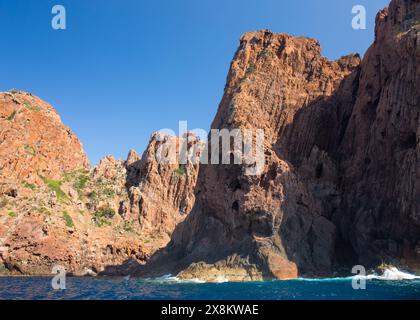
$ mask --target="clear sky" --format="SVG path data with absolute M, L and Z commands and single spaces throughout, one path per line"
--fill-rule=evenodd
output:
M 178 121 L 187 119 L 189 129 L 199 128 L 208 129 L 222 95 L 228 69 L 242 33 L 267 28 L 274 32 L 313 37 L 320 41 L 324 56 L 333 59 L 352 52 L 363 54 L 373 39 L 375 14 L 388 4 L 387 0 L 185 0 L 0 0 L 0 92 L 15 88 L 30 92 L 49 102 L 58 110 L 63 120 L 76 134 L 82 142 L 93 165 L 106 154 L 113 154 L 118 158 L 125 158 L 129 149 L 134 148 L 142 154 L 152 132 L 164 128 L 178 129 Z M 51 9 L 56 4 L 65 5 L 67 16 L 67 30 L 53 30 L 51 26 Z M 367 30 L 352 30 L 352 7 L 358 4 L 365 5 L 367 12 Z

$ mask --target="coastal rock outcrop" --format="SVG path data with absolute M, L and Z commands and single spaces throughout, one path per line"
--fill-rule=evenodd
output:
M 57 112 L 47 103 L 35 96 L 20 91 L 12 90 L 11 92 L 1 93 L 0 99 L 0 183 L 4 184 L 8 181 L 15 180 L 26 181 L 30 183 L 42 183 L 42 176 L 51 179 L 58 178 L 61 173 L 83 168 L 89 168 L 89 163 L 80 142 L 71 130 L 63 124 Z
M 172 164 L 160 164 L 154 156 L 160 145 L 159 139 L 168 139 L 178 144 L 188 144 L 186 139 L 154 134 L 143 156 L 130 149 L 126 162 L 107 155 L 95 168 L 90 168 L 87 158 L 78 139 L 62 122 L 53 107 L 33 95 L 18 91 L 0 93 L 0 266 L 0 272 L 4 274 L 50 274 L 54 265 L 62 265 L 68 273 L 79 275 L 93 275 L 101 272 L 114 274 L 118 272 L 114 267 L 124 264 L 142 264 L 157 250 L 167 244 L 174 228 L 189 212 L 194 201 L 193 191 L 199 166 L 187 161 L 181 168 L 176 161 Z
M 230 68 L 224 94 L 212 127 L 216 129 L 264 129 L 265 162 L 262 173 L 254 176 L 245 174 L 246 164 L 231 165 L 215 164 L 201 165 L 197 185 L 195 205 L 186 220 L 177 226 L 168 246 L 153 256 L 146 266 L 136 270 L 138 275 L 173 273 L 184 279 L 198 278 L 213 282 L 222 275 L 233 281 L 294 278 L 298 276 L 326 276 L 343 269 L 349 275 L 352 265 L 363 264 L 367 269 L 387 260 L 417 271 L 420 259 L 419 186 L 420 89 L 419 68 L 419 1 L 395 0 L 377 15 L 375 41 L 362 60 L 356 53 L 331 61 L 321 57 L 319 44 L 312 39 L 273 33 L 267 30 L 243 34 Z
M 53 266 L 62 264 L 68 273 L 79 275 L 124 274 L 141 276 L 176 275 L 182 279 L 199 279 L 207 281 L 247 281 L 328 276 L 338 273 L 350 274 L 352 266 L 361 264 L 370 269 L 384 262 L 416 272 L 420 270 L 420 0 L 392 0 L 389 6 L 379 12 L 376 19 L 375 40 L 362 59 L 358 54 L 350 54 L 334 61 L 322 57 L 319 43 L 313 39 L 274 33 L 268 30 L 244 33 L 229 70 L 223 96 L 211 128 L 241 132 L 263 130 L 262 163 L 243 161 L 245 157 L 234 148 L 235 136 L 230 136 L 228 153 L 231 163 L 197 163 L 198 158 L 216 150 L 218 160 L 225 157 L 220 141 L 209 140 L 206 144 L 189 132 L 178 138 L 160 132 L 152 134 L 147 148 L 141 156 L 131 149 L 125 161 L 107 155 L 95 168 L 90 166 L 80 142 L 49 104 L 30 94 L 14 90 L 0 94 L 0 274 L 50 274 Z

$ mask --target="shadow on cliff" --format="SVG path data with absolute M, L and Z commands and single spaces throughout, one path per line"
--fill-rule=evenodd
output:
M 145 264 L 141 264 L 135 259 L 128 259 L 123 264 L 115 266 L 108 266 L 99 275 L 127 275 L 143 277 L 157 277 L 170 274 L 174 276 L 194 263 L 203 262 L 209 264 L 220 263 L 222 259 L 231 258 L 237 256 L 239 260 L 241 254 L 249 255 L 248 248 L 253 248 L 251 236 L 246 236 L 239 242 L 233 241 L 225 236 L 226 229 L 222 234 L 220 230 L 224 229 L 223 223 L 212 216 L 203 217 L 205 214 L 196 205 L 187 218 L 182 222 L 176 226 L 171 239 L 167 246 L 158 250 L 149 258 Z M 246 265 L 245 270 L 250 263 L 256 263 L 251 256 L 251 259 L 246 261 L 231 260 L 231 263 L 237 266 L 242 263 Z M 197 226 L 192 235 L 191 225 Z M 225 265 L 229 266 L 229 261 L 225 261 Z M 197 224 L 199 220 L 204 221 Z
M 213 264 L 230 257 L 237 257 L 236 265 L 257 264 L 266 278 L 272 277 L 264 257 L 260 253 L 254 237 L 260 236 L 270 239 L 280 237 L 288 260 L 296 263 L 300 275 L 331 275 L 334 263 L 354 265 L 355 255 L 351 247 L 335 226 L 341 222 L 340 209 L 340 174 L 338 166 L 331 168 L 340 161 L 339 147 L 345 132 L 357 94 L 359 70 L 357 69 L 343 80 L 337 89 L 330 97 L 317 99 L 297 111 L 292 122 L 281 129 L 273 148 L 279 158 L 291 164 L 292 172 L 297 178 L 297 185 L 284 184 L 284 200 L 279 208 L 283 216 L 279 228 L 262 226 L 260 216 L 258 225 L 245 214 L 235 214 L 235 219 L 242 220 L 237 223 L 228 222 L 229 217 L 221 217 L 204 206 L 200 198 L 205 187 L 199 185 L 205 183 L 206 167 L 212 165 L 201 165 L 196 192 L 196 202 L 188 217 L 175 228 L 170 243 L 156 252 L 142 265 L 134 259 L 128 260 L 120 266 L 108 266 L 102 274 L 116 274 L 152 277 L 170 274 L 174 275 L 183 270 L 193 263 L 202 262 Z M 237 165 L 225 166 L 217 170 L 227 170 L 227 175 L 234 173 L 236 180 L 241 175 Z M 269 167 L 259 183 L 267 188 L 272 178 Z M 341 255 L 334 255 L 335 248 L 340 248 Z M 296 194 L 296 188 L 302 188 L 303 194 Z M 274 240 L 269 245 L 278 251 Z M 326 156 L 333 165 L 323 162 Z M 232 209 L 238 211 L 233 202 Z M 247 261 L 241 261 L 242 257 L 247 257 Z M 242 228 L 232 227 L 243 224 Z M 270 167 L 277 164 L 271 162 Z M 316 148 L 317 154 L 313 155 Z
M 249 268 L 254 264 L 261 265 L 253 238 L 246 226 L 250 224 L 240 217 L 235 226 L 206 206 L 202 204 L 200 197 L 204 190 L 203 183 L 206 179 L 205 175 L 210 165 L 202 165 L 200 169 L 198 187 L 196 191 L 196 201 L 191 211 L 184 221 L 177 225 L 167 246 L 154 253 L 145 264 L 141 264 L 134 259 L 128 260 L 119 266 L 108 266 L 100 275 L 131 275 L 143 277 L 156 277 L 169 274 L 175 275 L 194 263 L 203 262 L 210 265 L 217 263 L 219 266 Z M 241 166 L 220 165 L 220 171 L 225 173 L 239 172 Z M 234 183 L 230 183 L 229 188 L 239 188 Z M 263 276 L 269 276 L 268 272 L 262 270 Z M 232 208 L 233 213 L 237 213 L 238 208 Z
M 284 184 L 284 193 L 285 199 L 282 205 L 283 217 L 279 232 L 288 259 L 296 264 L 300 275 L 311 276 L 328 276 L 335 272 L 343 270 L 348 275 L 349 267 L 357 264 L 357 256 L 346 234 L 342 232 L 342 226 L 343 218 L 346 214 L 342 199 L 343 189 L 343 168 L 339 165 L 346 156 L 341 147 L 357 97 L 359 86 L 360 66 L 343 79 L 335 91 L 329 97 L 321 97 L 301 108 L 295 114 L 292 122 L 281 129 L 274 147 L 277 156 L 291 165 L 292 172 L 297 178 L 297 185 Z M 296 195 L 296 188 L 303 191 Z

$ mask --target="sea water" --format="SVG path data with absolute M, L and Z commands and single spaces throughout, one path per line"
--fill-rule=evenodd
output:
M 210 283 L 202 283 L 198 281 L 183 282 L 173 277 L 167 277 L 156 279 L 146 279 L 115 277 L 80 278 L 76 277 L 66 277 L 66 290 L 53 290 L 50 277 L 1 277 L 0 282 L 0 299 L 184 299 L 225 300 L 333 300 L 350 299 L 354 300 L 391 299 L 409 299 L 420 300 L 420 279 L 402 280 L 392 280 L 373 277 L 367 277 L 365 289 L 352 289 L 353 278 L 313 279 L 301 279 L 278 281 L 234 283 L 230 282 Z

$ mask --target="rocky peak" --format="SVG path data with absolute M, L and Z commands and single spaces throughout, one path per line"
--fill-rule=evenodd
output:
M 116 176 L 118 171 L 124 170 L 124 161 L 120 160 L 116 160 L 113 155 L 108 155 L 101 159 L 98 165 L 94 168 L 93 173 L 93 177 L 97 179 L 103 178 L 105 179 L 109 179 Z
M 137 152 L 133 149 L 130 149 L 128 154 L 126 162 L 126 166 L 130 166 L 141 159 Z
M 187 152 L 192 149 L 192 145 L 188 145 L 188 139 L 169 135 L 159 132 L 152 135 L 147 148 L 140 160 L 136 163 L 136 167 L 131 174 L 132 178 L 132 187 L 130 188 L 131 202 L 131 206 L 137 208 L 139 214 L 138 218 L 143 229 L 163 231 L 169 235 L 173 230 L 177 224 L 185 218 L 185 214 L 191 210 L 195 199 L 194 192 L 199 167 L 198 163 L 194 164 L 188 161 L 184 164 L 180 163 L 183 146 L 185 146 Z M 159 159 L 160 155 L 165 157 Z M 170 161 L 168 164 L 166 160 Z
M 156 251 L 167 244 L 174 229 L 188 214 L 194 202 L 194 190 L 199 167 L 189 162 L 182 166 L 177 162 L 166 164 L 159 163 L 156 155 L 161 144 L 168 140 L 191 151 L 195 143 L 190 135 L 184 138 L 166 137 L 154 133 L 142 159 L 134 150 L 130 150 L 126 161 L 116 159 L 111 155 L 104 157 L 95 168 L 90 168 L 80 143 L 68 127 L 63 125 L 57 113 L 49 104 L 30 94 L 17 91 L 0 93 L 0 273 L 50 274 L 52 266 L 58 263 L 65 266 L 67 272 L 79 275 L 103 272 L 119 272 L 114 268 L 126 262 L 136 265 L 143 263 Z
M 225 92 L 215 119 L 211 128 L 242 127 L 264 129 L 266 138 L 269 144 L 276 141 L 279 133 L 292 121 L 294 115 L 301 107 L 309 104 L 316 99 L 330 96 L 344 78 L 350 74 L 358 67 L 360 60 L 359 55 L 349 55 L 336 61 L 330 61 L 322 57 L 319 43 L 313 39 L 301 37 L 293 37 L 286 34 L 275 34 L 267 30 L 245 33 L 241 38 L 239 47 L 236 52 L 229 71 Z
M 242 128 L 263 129 L 265 133 L 265 164 L 262 174 L 251 178 L 244 175 L 241 165 L 200 165 L 195 204 L 189 216 L 175 230 L 170 245 L 138 272 L 142 274 L 177 273 L 183 278 L 197 278 L 214 281 L 222 274 L 230 280 L 235 281 L 329 275 L 343 267 L 349 275 L 351 267 L 360 263 L 368 267 L 376 266 L 381 260 L 395 262 L 416 270 L 420 265 L 420 257 L 416 250 L 420 236 L 419 211 L 419 122 L 418 33 L 419 1 L 395 0 L 377 17 L 376 40 L 361 62 L 357 54 L 347 55 L 333 62 L 321 57 L 319 43 L 312 39 L 272 33 L 268 30 L 247 33 L 242 36 L 230 68 L 224 94 L 211 128 Z
M 13 91 L 0 93 L 0 180 L 3 181 L 15 179 L 32 183 L 42 183 L 41 176 L 51 179 L 58 179 L 63 173 L 78 169 L 89 168 L 89 163 L 80 142 L 70 129 L 63 124 L 57 112 L 52 106 L 35 96 L 24 92 L 13 90 Z
M 419 30 L 420 16 L 419 0 L 392 0 L 390 5 L 379 12 L 376 17 L 375 42 L 384 42 L 388 36 L 388 38 L 394 34 L 402 35 L 412 29 Z

